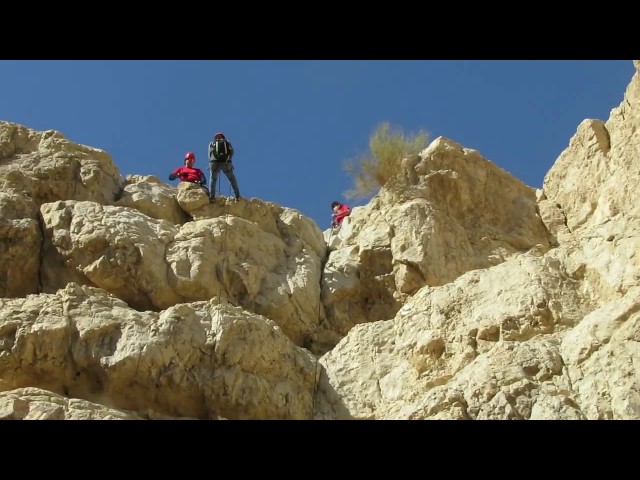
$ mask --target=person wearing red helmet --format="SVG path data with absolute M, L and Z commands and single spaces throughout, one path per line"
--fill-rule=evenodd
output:
M 214 134 L 214 140 L 209 143 L 209 151 L 210 189 L 210 198 L 215 199 L 216 184 L 220 170 L 222 171 L 228 179 L 234 192 L 236 200 L 240 200 L 240 193 L 232 162 L 234 151 L 233 147 L 222 132 L 218 132 Z
M 195 154 L 192 152 L 186 152 L 184 159 L 184 166 L 176 168 L 169 176 L 169 180 L 174 180 L 178 178 L 182 181 L 196 183 L 206 189 L 206 176 L 202 170 L 193 166 L 195 162 Z

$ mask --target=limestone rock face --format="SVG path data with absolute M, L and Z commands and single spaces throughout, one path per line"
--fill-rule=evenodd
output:
M 640 419 L 640 214 L 635 187 L 640 174 L 640 61 L 634 61 L 636 72 L 608 120 L 585 119 L 545 177 L 542 189 L 532 189 L 474 150 L 439 136 L 422 152 L 403 159 L 396 174 L 366 205 L 354 207 L 338 232 L 324 231 L 296 210 L 256 198 L 210 200 L 200 186 L 181 182 L 174 187 L 142 172 L 123 178 L 108 153 L 69 141 L 56 131 L 38 132 L 10 122 L 0 122 L 0 352 L 0 419 L 566 419 Z
M 42 241 L 41 225 L 38 216 L 38 208 L 34 201 L 26 195 L 15 191 L 0 191 L 0 264 L 2 268 L 0 272 L 0 297 L 16 297 L 39 292 L 40 288 L 39 272 L 40 268 L 40 252 Z
M 190 218 L 177 201 L 174 189 L 157 178 L 152 176 L 128 175 L 125 180 L 125 184 L 122 192 L 115 204 L 117 206 L 129 207 L 139 211 L 150 217 L 157 219 L 164 219 L 178 225 L 186 223 Z
M 338 340 L 356 324 L 393 318 L 406 299 L 425 286 L 437 286 L 449 283 L 467 271 L 491 267 L 530 250 L 547 251 L 551 245 L 550 237 L 538 212 L 536 191 L 485 159 L 477 151 L 464 148 L 451 140 L 439 136 L 422 154 L 405 159 L 399 176 L 366 206 L 353 208 L 348 220 L 328 242 L 332 251 L 324 271 L 323 301 L 328 313 L 326 331 L 318 333 L 327 342 Z
M 0 393 L 0 420 L 142 420 L 143 418 L 133 414 L 120 411 L 80 399 L 68 398 L 42 389 L 31 387 L 26 387 Z
M 14 190 L 27 194 L 38 205 L 59 200 L 87 200 L 105 204 L 111 203 L 119 193 L 123 186 L 123 180 L 117 167 L 108 154 L 102 150 L 74 143 L 65 138 L 60 132 L 53 131 L 37 132 L 26 127 L 0 120 L 0 187 L 1 191 Z
M 275 323 L 266 318 L 229 305 L 217 305 L 212 302 L 181 303 L 159 313 L 134 311 L 124 302 L 100 289 L 70 283 L 55 294 L 32 295 L 25 299 L 2 300 L 0 312 L 0 392 L 36 385 L 55 394 L 105 405 L 143 417 L 164 415 L 175 418 L 302 419 L 311 417 L 316 364 L 313 355 L 305 349 L 295 346 Z

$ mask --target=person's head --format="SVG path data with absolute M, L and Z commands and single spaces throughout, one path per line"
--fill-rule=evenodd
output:
M 214 136 L 214 139 L 226 139 L 225 135 L 221 132 L 216 132 Z
M 341 203 L 337 201 L 333 201 L 331 204 L 331 209 L 334 210 L 335 210 L 337 206 L 338 208 L 342 206 L 342 204 Z
M 188 152 L 185 154 L 184 161 L 185 165 L 189 166 L 190 168 L 195 162 L 195 154 L 192 152 Z

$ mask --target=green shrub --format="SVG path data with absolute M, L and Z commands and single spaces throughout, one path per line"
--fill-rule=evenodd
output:
M 344 160 L 343 169 L 353 178 L 354 187 L 344 192 L 345 197 L 349 199 L 366 198 L 370 197 L 389 182 L 400 169 L 402 159 L 410 155 L 418 153 L 427 147 L 428 133 L 422 130 L 416 134 L 405 135 L 401 130 L 391 128 L 388 122 L 384 122 L 375 129 L 369 140 L 369 147 L 370 151 L 354 159 Z

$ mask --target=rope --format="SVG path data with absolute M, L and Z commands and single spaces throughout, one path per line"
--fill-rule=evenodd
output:
M 312 404 L 311 419 L 313 419 L 315 413 L 316 401 L 316 397 L 320 378 L 318 372 L 320 365 L 319 360 L 320 359 L 316 358 L 316 363 L 314 371 L 314 384 L 312 400 Z M 322 301 L 322 290 L 321 288 L 318 302 L 318 306 L 317 311 L 318 323 L 320 320 L 320 316 Z M 333 228 L 332 228 L 327 244 L 329 249 L 334 232 Z
M 222 257 L 223 255 L 223 260 L 221 268 L 221 276 L 219 284 L 219 289 L 218 298 L 220 299 L 222 295 L 222 290 L 224 274 L 225 269 L 227 261 L 227 253 L 226 248 L 227 242 L 228 226 L 225 226 L 225 230 L 221 247 Z M 226 224 L 229 212 L 229 204 L 228 200 L 225 204 L 225 211 L 224 215 Z M 218 184 L 217 191 L 221 192 L 221 174 L 218 177 Z
M 221 304 L 222 293 L 224 274 L 227 261 L 227 239 L 228 229 L 225 224 L 225 229 L 221 246 L 221 251 L 223 259 L 220 274 L 218 297 L 219 305 Z M 218 175 L 217 187 L 216 191 L 220 194 L 221 190 L 221 176 L 223 175 Z M 225 212 L 224 214 L 226 224 L 226 222 L 229 212 L 229 202 L 226 202 Z M 209 420 L 213 419 L 211 410 L 209 412 Z M 214 320 L 212 316 L 212 321 L 211 330 L 213 335 L 213 322 Z M 220 309 L 218 309 L 218 320 L 220 320 Z M 213 379 L 213 374 L 212 377 L 212 392 L 214 388 Z

